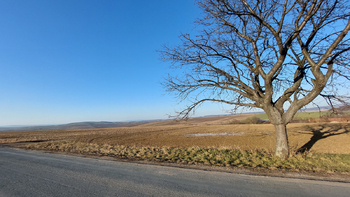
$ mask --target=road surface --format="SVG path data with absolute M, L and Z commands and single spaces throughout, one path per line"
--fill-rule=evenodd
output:
M 95 196 L 194 196 L 202 197 L 211 196 L 305 196 L 350 196 L 350 183 L 330 182 L 255 176 L 221 172 L 207 171 L 133 163 L 108 160 L 87 158 L 67 155 L 53 154 L 0 147 L 0 197 L 23 197 L 33 196 L 37 197 L 62 196 L 80 196 L 84 197 Z

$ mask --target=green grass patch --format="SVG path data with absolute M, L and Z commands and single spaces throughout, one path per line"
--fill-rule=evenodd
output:
M 269 119 L 266 113 L 260 113 L 254 116 L 255 117 L 256 117 L 260 119 L 266 119 L 264 120 Z
M 294 119 L 307 119 L 311 118 L 315 119 L 322 118 L 320 117 L 331 115 L 331 112 L 329 111 L 323 111 L 319 112 L 299 112 L 295 114 Z
M 309 153 L 294 155 L 287 159 L 283 160 L 266 151 L 258 150 L 250 151 L 235 149 L 223 149 L 187 148 L 155 147 L 146 147 L 101 145 L 88 143 L 76 142 L 72 140 L 68 141 L 50 142 L 24 145 L 27 149 L 40 149 L 65 152 L 106 156 L 129 159 L 135 159 L 151 161 L 178 163 L 193 165 L 202 165 L 228 167 L 260 168 L 271 169 L 285 169 L 298 171 L 300 170 L 332 173 L 336 172 L 341 173 L 346 173 L 350 172 L 350 155 L 346 154 L 333 154 Z

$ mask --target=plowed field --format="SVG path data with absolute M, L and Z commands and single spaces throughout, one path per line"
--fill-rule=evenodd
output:
M 0 143 L 23 143 L 38 142 L 73 139 L 77 141 L 101 144 L 136 146 L 169 147 L 190 147 L 213 148 L 237 148 L 249 150 L 261 149 L 273 151 L 275 146 L 274 126 L 270 124 L 229 124 L 234 120 L 240 120 L 253 115 L 237 115 L 235 116 L 212 117 L 192 119 L 186 122 L 164 121 L 131 127 L 123 127 L 100 129 L 90 129 L 57 131 L 13 132 L 0 133 Z M 350 154 L 350 123 L 292 123 L 287 126 L 291 150 L 295 151 L 302 146 L 307 147 L 313 152 L 332 153 L 343 153 Z

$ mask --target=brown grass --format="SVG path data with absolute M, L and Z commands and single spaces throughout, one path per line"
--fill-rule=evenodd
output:
M 274 156 L 270 152 L 262 150 L 255 150 L 227 149 L 205 148 L 194 147 L 190 148 L 153 147 L 140 147 L 134 146 L 112 145 L 107 144 L 101 145 L 93 143 L 89 143 L 77 142 L 73 140 L 59 141 L 42 143 L 28 144 L 21 145 L 21 147 L 30 149 L 56 151 L 70 153 L 87 154 L 97 156 L 105 156 L 130 160 L 143 160 L 157 162 L 163 162 L 193 165 L 216 166 L 223 167 L 236 167 L 249 169 L 268 170 L 286 170 L 299 172 L 304 171 L 320 173 L 349 175 L 350 169 L 350 155 L 346 154 L 337 154 L 307 153 L 294 155 L 287 159 L 283 159 Z

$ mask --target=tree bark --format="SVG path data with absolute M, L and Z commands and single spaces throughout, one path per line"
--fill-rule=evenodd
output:
M 283 159 L 285 159 L 289 157 L 289 149 L 287 132 L 286 128 L 286 124 L 276 124 L 278 125 L 273 125 L 275 126 L 276 142 L 276 150 L 275 155 Z

